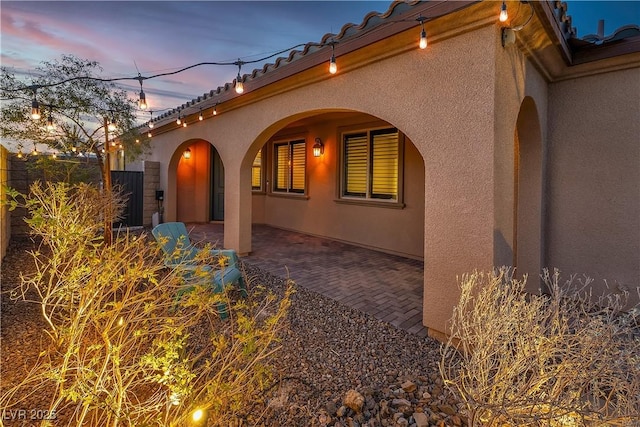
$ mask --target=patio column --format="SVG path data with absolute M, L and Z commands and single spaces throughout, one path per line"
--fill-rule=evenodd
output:
M 252 219 L 251 210 L 251 168 L 242 168 L 238 165 L 229 164 L 225 166 L 224 227 L 224 248 L 235 249 L 239 255 L 245 255 L 251 252 L 251 223 Z

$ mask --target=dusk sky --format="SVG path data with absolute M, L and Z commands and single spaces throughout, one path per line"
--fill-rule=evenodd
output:
M 1 64 L 29 81 L 28 76 L 41 61 L 59 59 L 63 53 L 98 61 L 104 70 L 103 78 L 146 76 L 172 71 L 201 62 L 216 62 L 251 61 L 301 43 L 319 42 L 326 33 L 339 33 L 345 23 L 360 24 L 367 13 L 372 11 L 385 12 L 391 3 L 387 1 L 226 1 L 113 1 L 105 2 L 83 1 L 0 1 L 1 5 Z M 173 76 L 146 80 L 143 86 L 152 111 L 159 112 L 180 105 L 234 79 L 238 71 L 236 66 L 207 66 L 198 67 Z M 598 19 L 605 19 L 605 34 L 610 34 L 619 27 L 628 24 L 640 25 L 640 0 L 634 1 L 568 1 L 568 11 L 580 37 L 597 32 Z M 125 81 L 132 90 L 132 96 L 136 96 L 140 85 L 135 81 Z M 241 73 L 249 73 L 263 64 L 246 64 Z

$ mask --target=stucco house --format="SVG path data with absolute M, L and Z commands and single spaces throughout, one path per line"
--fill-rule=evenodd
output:
M 370 13 L 359 25 L 348 24 L 337 33 L 241 77 L 245 93 L 237 94 L 232 81 L 153 120 L 152 152 L 145 159 L 160 163 L 160 189 L 164 190 L 164 221 L 194 222 L 224 221 L 224 246 L 245 254 L 251 252 L 251 223 L 260 223 L 356 244 L 386 252 L 424 260 L 423 321 L 432 336 L 441 338 L 457 298 L 457 276 L 475 269 L 484 270 L 503 265 L 516 266 L 518 273 L 536 277 L 543 267 L 559 268 L 563 274 L 587 274 L 601 284 L 605 278 L 615 293 L 626 288 L 633 293 L 640 285 L 640 28 L 622 27 L 607 38 L 577 39 L 565 6 L 558 1 L 506 2 L 511 17 L 504 22 L 498 20 L 502 2 L 489 1 L 394 2 L 385 14 Z M 418 46 L 423 27 L 429 38 L 426 50 Z M 337 73 L 328 73 L 331 55 L 336 57 Z M 175 123 L 179 115 L 187 127 Z

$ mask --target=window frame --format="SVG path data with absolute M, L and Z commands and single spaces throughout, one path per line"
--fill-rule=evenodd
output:
M 337 192 L 336 202 L 341 203 L 354 204 L 402 209 L 405 207 L 403 190 L 404 162 L 404 153 L 405 137 L 403 133 L 393 126 L 379 124 L 374 126 L 370 124 L 356 127 L 345 127 L 338 130 L 338 140 L 340 141 L 339 156 Z M 398 136 L 397 150 L 397 179 L 396 198 L 373 197 L 373 161 L 372 157 L 373 147 L 373 136 L 383 134 L 397 132 Z M 366 151 L 367 156 L 366 161 L 367 168 L 366 173 L 366 192 L 364 196 L 360 196 L 355 193 L 350 194 L 347 190 L 347 138 L 358 135 L 366 135 L 367 144 Z
M 271 183 L 270 194 L 280 196 L 302 197 L 306 196 L 308 187 L 307 178 L 307 147 L 306 138 L 301 137 L 299 138 L 291 138 L 273 141 L 271 145 L 272 146 L 271 155 Z M 287 182 L 285 187 L 278 187 L 278 177 L 279 173 L 278 164 L 279 158 L 278 147 L 288 146 L 287 153 L 288 159 L 295 159 L 294 146 L 302 146 L 302 158 L 304 162 L 302 170 L 303 176 L 302 180 L 303 184 L 303 189 L 293 188 L 296 181 L 294 176 L 295 172 L 295 164 L 292 163 L 287 166 Z
M 252 163 L 251 189 L 253 193 L 264 193 L 266 180 L 265 181 L 266 172 L 265 168 L 266 162 L 265 155 L 267 151 L 264 146 L 259 149 Z M 256 187 L 253 185 L 254 171 L 257 167 L 259 168 L 260 186 Z M 260 156 L 260 162 L 259 166 L 256 166 L 255 160 L 259 154 Z

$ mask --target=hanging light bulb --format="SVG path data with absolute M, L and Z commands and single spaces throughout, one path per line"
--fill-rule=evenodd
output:
M 107 126 L 108 130 L 112 132 L 116 130 L 115 118 L 112 115 L 112 117 L 109 121 Z
M 504 22 L 508 19 L 507 6 L 505 1 L 503 0 L 501 7 L 499 18 L 500 22 Z
M 237 94 L 241 94 L 245 91 L 244 90 L 242 79 L 240 75 L 240 73 L 238 73 L 236 81 L 235 90 Z
M 47 126 L 46 124 L 47 131 L 52 132 L 54 132 L 56 128 L 52 117 L 50 113 L 47 119 Z
M 216 116 L 217 114 L 217 105 L 218 104 L 214 105 L 213 111 L 213 115 Z
M 154 127 L 154 125 L 153 121 L 150 120 L 148 123 L 148 127 L 151 129 L 155 128 Z
M 426 19 L 425 17 L 419 16 L 416 20 L 420 22 L 421 26 L 421 30 L 419 42 L 419 47 L 420 49 L 424 49 L 426 48 L 428 43 L 427 39 L 427 35 L 424 26 L 424 22 Z
M 34 144 L 34 148 L 32 152 L 31 151 L 31 155 L 35 156 L 39 154 L 39 152 L 38 152 L 36 147 Z
M 142 77 L 140 73 L 138 73 L 138 77 L 136 78 L 139 82 L 140 83 L 139 104 L 139 109 L 144 110 L 148 107 L 147 106 L 146 97 L 142 87 L 143 83 L 144 77 Z
M 22 149 L 20 148 L 17 154 L 17 158 L 20 159 L 22 159 L 24 155 L 23 154 Z
M 330 74 L 336 74 L 337 70 L 337 67 L 335 53 L 335 42 L 332 42 L 331 47 L 332 45 L 332 55 L 330 59 L 329 70 Z
M 53 159 L 56 159 L 57 157 L 57 153 L 55 151 L 51 154 L 51 158 Z
M 39 105 L 34 93 L 34 97 L 32 101 L 32 105 L 31 118 L 34 120 L 39 120 L 41 117 Z
M 176 118 L 176 123 L 177 125 L 181 125 L 182 124 L 182 120 L 181 115 L 180 113 L 177 119 Z
M 152 133 L 150 132 L 148 132 L 147 135 L 148 138 L 151 138 L 152 137 Z
M 236 80 L 235 89 L 235 90 L 237 94 L 241 94 L 244 92 L 244 88 L 242 78 L 240 73 L 241 69 L 242 61 L 241 62 L 239 58 L 237 63 L 238 67 L 238 72 Z
M 187 119 L 183 120 L 182 125 L 182 127 L 186 128 L 187 126 L 187 124 L 186 120 Z
M 139 107 L 141 110 L 145 110 L 147 108 L 146 97 L 144 92 L 141 88 L 141 90 L 139 94 Z
M 204 118 L 202 113 L 202 109 L 201 111 L 200 109 L 199 118 L 198 117 L 199 121 L 202 121 Z

